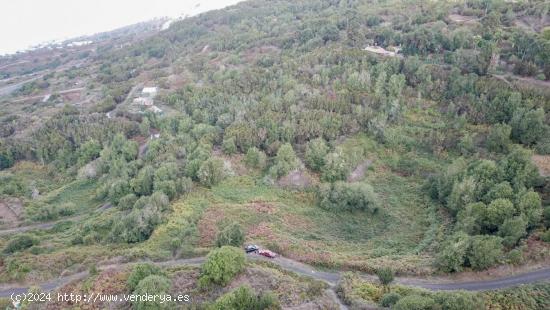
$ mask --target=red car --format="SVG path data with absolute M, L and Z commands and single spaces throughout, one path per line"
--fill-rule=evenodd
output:
M 263 249 L 257 251 L 258 254 L 269 258 L 274 258 L 278 255 L 277 254 L 271 251 Z

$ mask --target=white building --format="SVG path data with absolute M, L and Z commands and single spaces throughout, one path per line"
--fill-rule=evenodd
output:
M 146 97 L 138 97 L 133 100 L 133 103 L 137 105 L 147 106 L 151 106 L 153 105 L 153 101 L 152 98 Z
M 157 92 L 157 87 L 144 87 L 142 91 L 142 95 L 143 97 L 147 97 L 154 98 L 156 96 Z
M 381 55 L 386 56 L 395 57 L 399 51 L 401 49 L 399 48 L 393 48 L 397 51 L 396 52 L 387 50 L 379 46 L 368 46 L 363 50 L 367 51 Z

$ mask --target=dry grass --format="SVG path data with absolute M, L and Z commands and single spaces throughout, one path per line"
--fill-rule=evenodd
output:
M 533 163 L 536 165 L 539 170 L 539 173 L 543 176 L 550 176 L 550 155 L 533 155 L 532 158 Z

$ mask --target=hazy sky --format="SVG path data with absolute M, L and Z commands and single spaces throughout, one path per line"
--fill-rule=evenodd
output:
M 195 14 L 209 10 L 221 8 L 241 1 L 238 0 L 151 0 L 147 1 L 139 0 L 0 0 L 0 54 L 12 53 L 46 41 L 69 38 L 106 31 L 158 17 L 167 16 L 178 16 L 188 14 Z

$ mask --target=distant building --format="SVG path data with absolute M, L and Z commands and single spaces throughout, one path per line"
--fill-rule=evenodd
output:
M 134 104 L 144 106 L 152 106 L 153 104 L 153 99 L 148 97 L 137 97 L 139 98 L 135 98 L 133 101 Z
M 156 96 L 157 92 L 157 87 L 144 87 L 142 91 L 142 97 L 146 97 L 153 98 Z
M 393 57 L 397 56 L 398 51 L 399 53 L 400 48 L 396 47 L 392 49 L 396 50 L 394 51 L 387 50 L 382 47 L 378 46 L 366 46 L 364 50 L 384 56 L 388 56 Z

